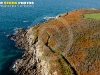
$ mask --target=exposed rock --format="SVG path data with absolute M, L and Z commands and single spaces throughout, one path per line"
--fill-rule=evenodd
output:
M 16 36 L 12 34 L 8 34 L 10 35 L 5 35 L 12 40 L 15 40 L 16 38 Z

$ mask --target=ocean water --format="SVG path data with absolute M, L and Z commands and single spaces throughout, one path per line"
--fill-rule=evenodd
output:
M 54 17 L 55 16 L 59 14 L 67 12 L 73 10 L 83 8 L 100 8 L 100 1 L 98 0 L 20 0 L 23 1 L 34 1 L 34 3 L 35 3 L 33 7 L 5 7 L 7 8 L 0 7 L 0 75 L 14 75 L 14 74 L 11 70 L 10 72 L 10 68 L 16 59 L 20 58 L 23 53 L 23 50 L 19 50 L 15 47 L 15 43 L 5 36 L 8 34 L 13 33 L 14 33 L 14 29 L 17 28 L 27 28 L 29 26 L 33 26 L 38 23 L 44 22 L 43 18 L 46 16 Z M 19 0 L 13 0 L 16 1 L 21 1 Z M 0 1 L 4 1 L 5 0 L 0 0 Z M 8 0 L 6 1 L 10 1 L 12 0 Z

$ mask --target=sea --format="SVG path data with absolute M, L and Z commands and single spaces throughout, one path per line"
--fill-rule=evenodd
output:
M 14 34 L 14 30 L 17 28 L 23 28 L 27 29 L 28 27 L 33 26 L 39 23 L 45 22 L 44 17 L 48 16 L 46 17 L 54 17 L 58 15 L 59 14 L 61 14 L 72 10 L 84 8 L 98 8 L 99 10 L 100 6 L 100 0 L 15 0 L 13 1 L 21 2 L 34 2 L 34 5 L 30 7 L 0 7 L 0 75 L 15 75 L 13 71 L 11 70 L 10 70 L 12 65 L 13 65 L 17 58 L 18 60 L 23 54 L 23 52 L 24 50 L 17 49 L 15 46 L 15 42 L 9 39 L 6 35 L 10 34 Z M 1 0 L 0 1 L 1 2 L 6 0 L 2 0 Z M 13 0 L 7 0 L 5 1 L 11 1 Z

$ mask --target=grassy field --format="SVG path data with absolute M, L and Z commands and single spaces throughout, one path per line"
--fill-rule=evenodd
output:
M 95 13 L 93 14 L 84 14 L 83 17 L 85 18 L 89 18 L 100 19 L 100 13 Z

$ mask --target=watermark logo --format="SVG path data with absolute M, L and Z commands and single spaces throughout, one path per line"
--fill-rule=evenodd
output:
M 3 1 L 5 2 L 0 2 L 0 7 L 33 7 L 34 6 L 34 2 L 32 1 L 33 2 L 28 1 L 30 2 L 20 2 L 14 1 L 16 2 L 10 1 Z

